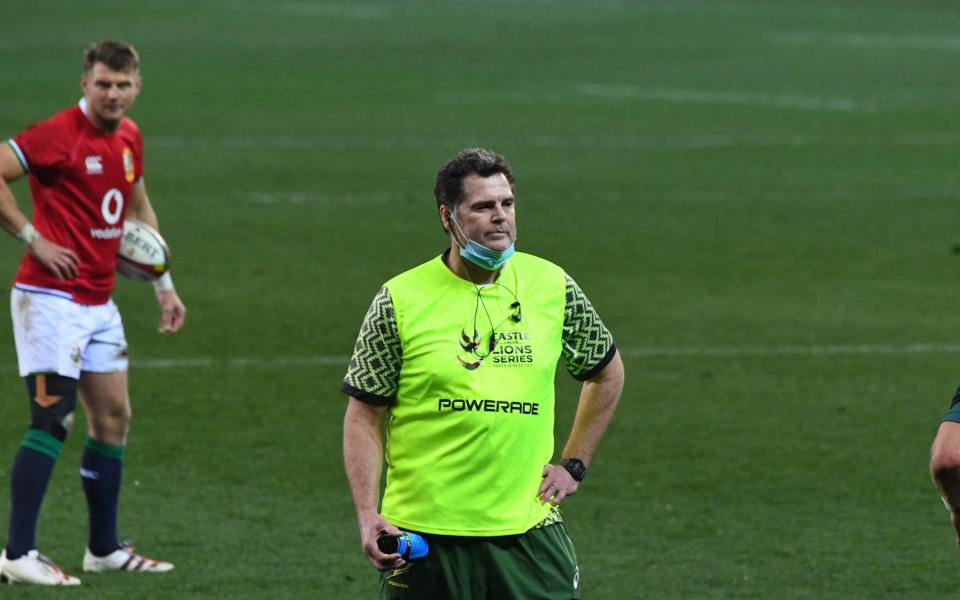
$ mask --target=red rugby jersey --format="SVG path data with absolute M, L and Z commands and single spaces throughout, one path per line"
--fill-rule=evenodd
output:
M 83 101 L 77 106 L 63 111 L 15 136 L 10 142 L 28 171 L 33 203 L 33 224 L 43 237 L 76 252 L 79 257 L 78 275 L 71 280 L 59 280 L 29 253 L 25 254 L 15 279 L 17 283 L 70 293 L 74 302 L 87 305 L 107 303 L 115 284 L 115 269 L 125 213 L 135 184 L 143 175 L 143 158 L 142 139 L 138 128 L 132 120 L 124 117 L 115 133 L 101 132 L 86 118 Z

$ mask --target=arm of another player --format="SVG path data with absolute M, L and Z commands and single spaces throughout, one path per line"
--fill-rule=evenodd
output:
M 60 246 L 42 237 L 35 231 L 27 218 L 17 205 L 11 189 L 8 184 L 24 176 L 24 170 L 12 147 L 6 143 L 0 143 L 0 224 L 7 231 L 25 243 L 36 258 L 59 279 L 69 279 L 75 277 L 80 260 L 73 250 Z
M 161 309 L 161 318 L 159 328 L 160 333 L 168 335 L 174 334 L 183 326 L 186 316 L 186 309 L 176 292 L 169 277 L 164 277 L 155 287 L 157 301 Z M 142 221 L 159 232 L 158 219 L 147 194 L 143 177 L 134 184 L 132 195 L 126 216 Z
M 599 443 L 602 438 L 619 402 L 624 384 L 624 369 L 619 350 L 615 352 L 609 363 L 599 372 L 583 383 L 576 414 L 571 431 L 562 453 L 562 458 L 578 458 L 588 467 Z M 549 464 L 544 467 L 543 478 L 539 491 L 539 498 L 542 503 L 549 501 L 557 505 L 566 497 L 576 492 L 580 485 L 565 468 L 558 465 Z
M 932 446 L 930 468 L 932 478 L 941 495 L 944 503 L 951 514 L 951 521 L 956 534 L 958 546 L 960 546 L 960 423 L 945 420 L 940 426 Z
M 364 554 L 375 568 L 382 570 L 398 568 L 405 564 L 398 554 L 383 554 L 377 546 L 377 539 L 382 532 L 399 536 L 400 530 L 383 518 L 378 512 L 379 488 L 383 457 L 383 423 L 387 407 L 371 405 L 351 396 L 349 401 L 344 420 L 343 452 L 346 472 L 354 501 Z

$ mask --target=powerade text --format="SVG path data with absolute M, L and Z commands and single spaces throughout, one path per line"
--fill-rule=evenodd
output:
M 528 415 L 539 415 L 539 403 L 495 400 L 491 399 L 459 399 L 439 398 L 438 403 L 438 412 L 447 411 L 460 412 L 464 411 L 483 412 L 495 412 L 512 413 Z

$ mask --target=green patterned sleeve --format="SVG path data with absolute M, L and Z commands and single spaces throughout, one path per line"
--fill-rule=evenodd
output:
M 366 315 L 358 336 L 350 363 L 341 387 L 343 393 L 370 404 L 385 406 L 394 404 L 402 361 L 402 352 L 395 314 L 389 291 L 384 286 L 376 295 Z
M 588 299 L 573 279 L 566 275 L 566 289 L 562 355 L 568 371 L 578 380 L 585 381 L 599 373 L 612 359 L 616 352 L 616 348 L 613 338 Z

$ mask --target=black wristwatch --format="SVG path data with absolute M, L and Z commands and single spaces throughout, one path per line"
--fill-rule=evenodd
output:
M 561 466 L 570 473 L 574 480 L 581 482 L 584 478 L 586 474 L 586 468 L 582 461 L 576 458 L 566 458 L 561 461 Z

